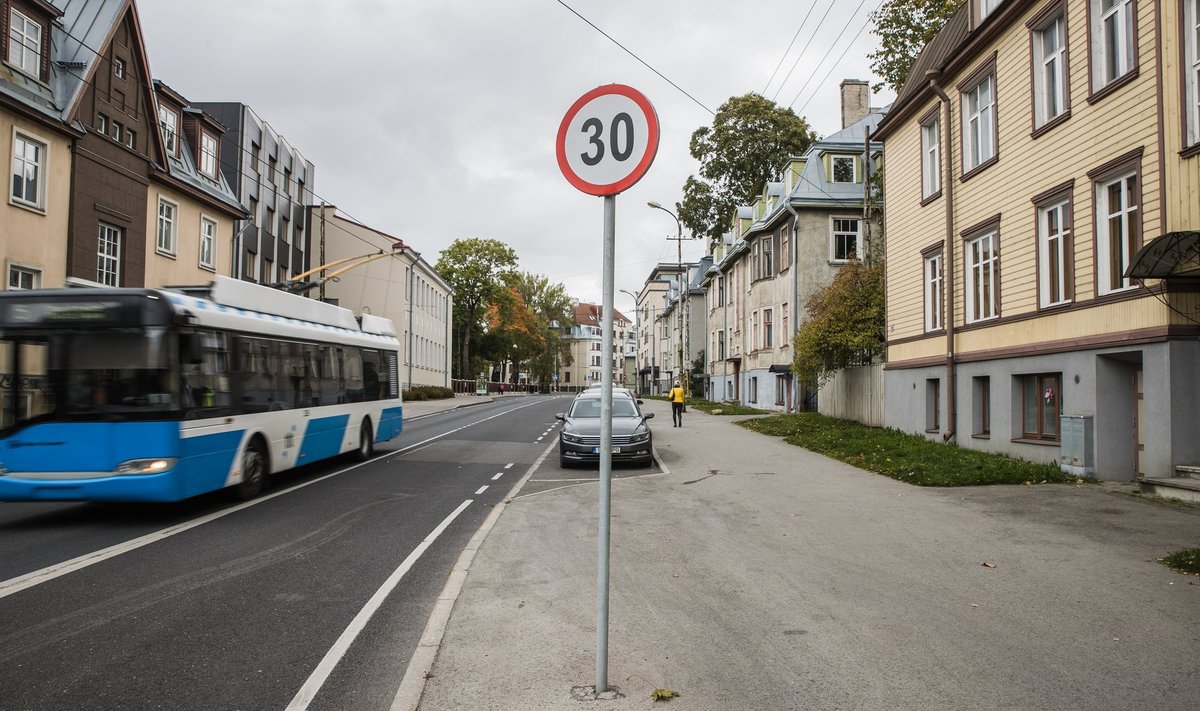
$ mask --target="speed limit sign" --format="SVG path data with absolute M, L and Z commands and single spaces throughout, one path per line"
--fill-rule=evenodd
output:
M 584 193 L 600 196 L 615 195 L 629 188 L 644 176 L 656 156 L 659 138 L 659 124 L 654 108 L 643 94 L 627 85 L 613 84 L 596 88 L 583 95 L 568 110 L 559 127 L 556 144 L 558 165 L 569 183 Z

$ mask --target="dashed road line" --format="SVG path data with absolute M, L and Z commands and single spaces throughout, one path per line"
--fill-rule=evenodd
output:
M 484 485 L 479 488 L 475 493 L 475 495 L 480 495 L 484 493 L 489 487 L 488 485 Z

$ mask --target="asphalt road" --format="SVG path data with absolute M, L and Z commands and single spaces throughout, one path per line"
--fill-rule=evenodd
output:
M 406 422 L 403 435 L 363 466 L 330 461 L 285 474 L 264 497 L 243 508 L 216 494 L 172 505 L 0 504 L 0 710 L 56 709 L 387 709 L 436 599 L 458 555 L 492 509 L 554 441 L 554 413 L 564 408 L 561 398 L 508 399 Z M 116 553 L 56 575 L 28 576 L 114 547 Z M 358 636 L 349 631 L 362 621 Z

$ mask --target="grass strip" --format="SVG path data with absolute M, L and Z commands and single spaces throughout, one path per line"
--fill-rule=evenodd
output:
M 1085 480 L 1064 472 L 1054 463 L 1041 464 L 938 442 L 890 428 L 869 427 L 856 422 L 836 419 L 813 413 L 797 413 L 746 420 L 736 423 L 761 434 L 783 437 L 786 442 L 879 474 L 917 485 L 946 487 L 1003 484 L 1081 483 Z
M 768 411 L 743 406 L 736 404 L 722 403 L 693 398 L 686 401 L 686 406 L 712 415 L 741 415 L 764 414 Z M 638 396 L 644 400 L 650 400 L 669 401 L 667 396 Z

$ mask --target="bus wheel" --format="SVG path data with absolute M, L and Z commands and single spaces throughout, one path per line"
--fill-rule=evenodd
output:
M 373 439 L 373 431 L 369 419 L 365 419 L 360 429 L 360 442 L 358 447 L 354 454 L 354 459 L 360 462 L 364 462 L 371 458 L 374 454 Z
M 261 442 L 255 439 L 246 446 L 242 456 L 242 480 L 236 487 L 236 494 L 239 499 L 247 500 L 257 497 L 264 490 L 268 474 L 268 466 L 265 451 Z

